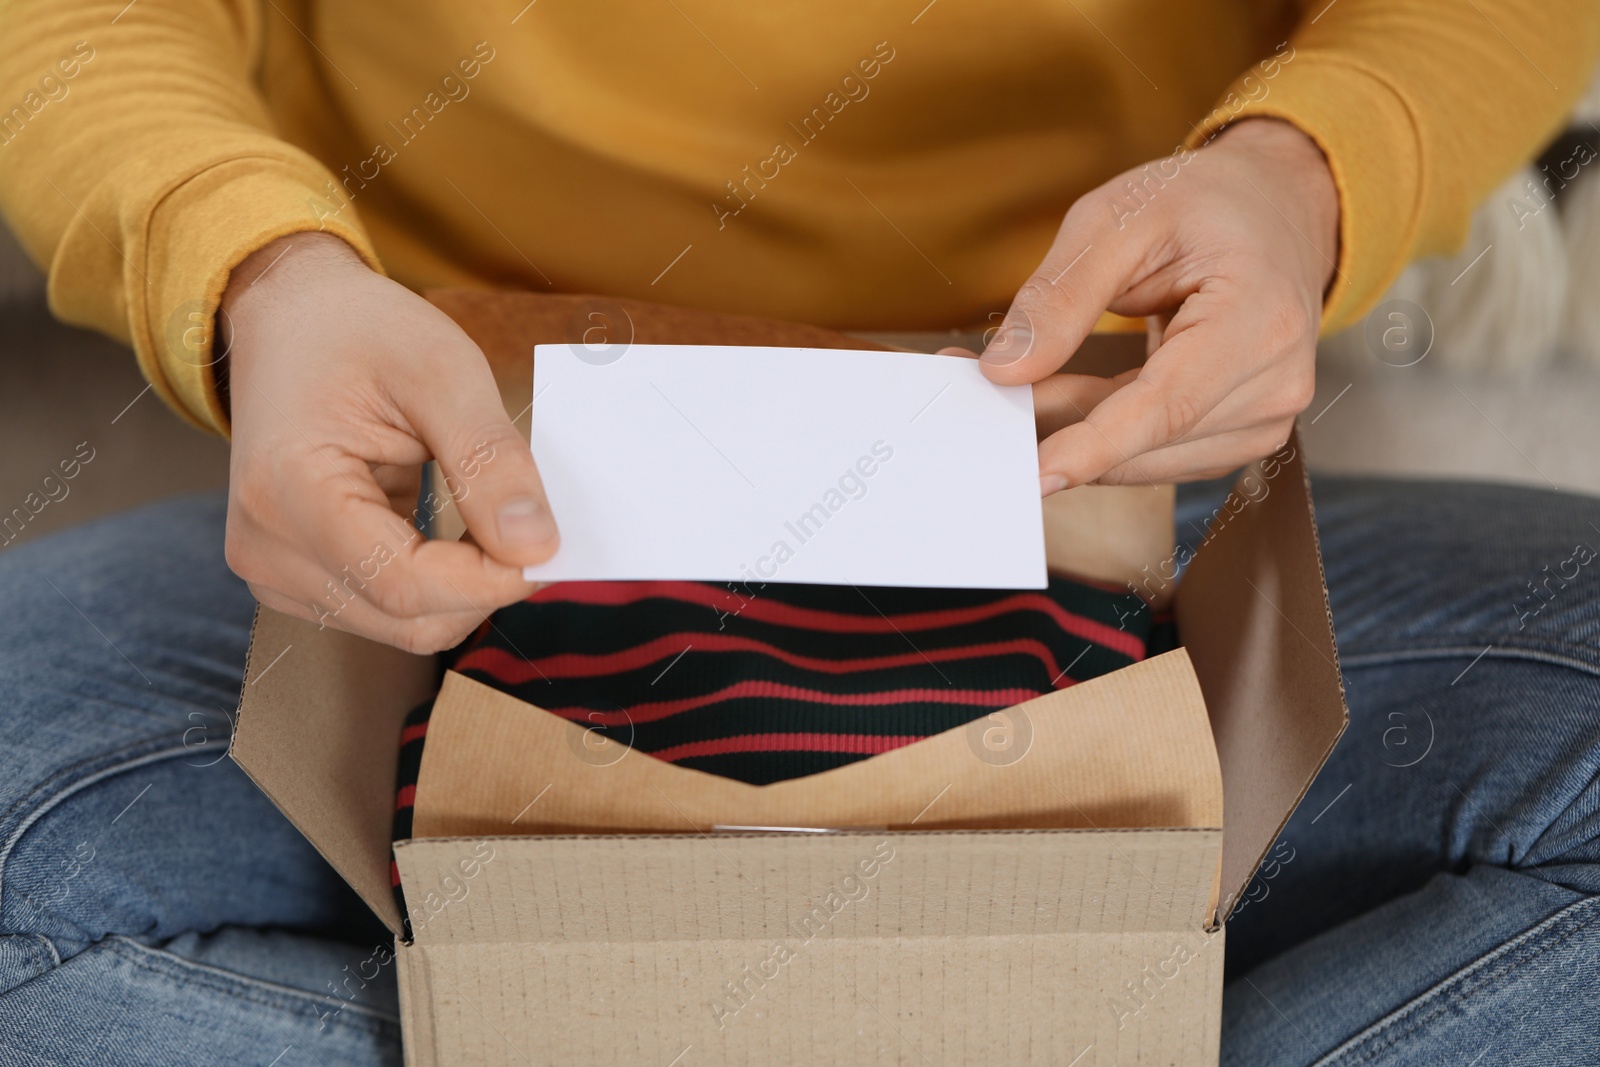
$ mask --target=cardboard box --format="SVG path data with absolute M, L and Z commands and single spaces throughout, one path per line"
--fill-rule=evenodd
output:
M 1306 473 L 1294 442 L 1244 474 L 1175 592 L 1171 489 L 1079 489 L 1052 499 L 1045 515 L 1051 564 L 1171 599 L 1184 647 L 961 728 L 819 775 L 758 788 L 601 745 L 582 729 L 456 674 L 447 675 L 433 713 L 417 795 L 415 837 L 394 850 L 416 937 L 396 947 L 407 1064 L 1005 1063 L 1214 1065 L 1218 1059 L 1223 953 L 1222 925 L 1347 723 Z M 439 682 L 435 662 L 262 610 L 256 619 L 232 756 L 398 935 L 404 927 L 391 890 L 390 830 L 401 719 Z M 617 341 L 864 347 L 859 339 L 808 327 L 596 298 L 448 292 L 433 297 L 490 355 L 510 411 L 526 413 L 534 343 L 591 339 L 597 327 Z M 1143 358 L 1141 337 L 1097 339 L 1074 366 L 1108 374 Z

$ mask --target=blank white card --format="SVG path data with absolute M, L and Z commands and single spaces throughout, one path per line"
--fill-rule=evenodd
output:
M 1046 569 L 1031 388 L 996 386 L 968 358 L 895 352 L 723 346 L 578 344 L 536 346 L 531 443 L 562 538 L 553 559 L 525 571 L 534 580 L 685 580 L 1022 589 L 1045 588 Z

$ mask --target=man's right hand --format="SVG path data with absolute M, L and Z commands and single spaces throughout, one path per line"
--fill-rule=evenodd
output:
M 226 539 L 227 562 L 265 606 L 417 652 L 434 652 L 457 644 L 493 610 L 531 594 L 520 568 L 544 561 L 556 551 L 558 536 L 527 441 L 511 425 L 483 352 L 453 321 L 416 294 L 372 271 L 348 245 L 329 234 L 307 233 L 285 237 L 253 254 L 233 272 L 222 303 L 233 433 Z M 438 459 L 472 538 L 461 542 L 425 540 L 413 524 L 422 464 Z

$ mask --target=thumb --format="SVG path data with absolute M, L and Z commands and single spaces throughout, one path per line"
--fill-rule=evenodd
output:
M 1098 189 L 1079 200 L 1068 213 L 1050 251 L 1028 281 L 1023 284 L 980 358 L 984 375 L 997 384 L 1012 385 L 1037 382 L 1064 366 L 1090 332 L 1108 305 L 1122 292 L 1149 239 L 1146 226 L 1129 232 L 1108 224 L 1112 217 L 1096 210 L 1104 196 Z
M 504 564 L 522 566 L 537 564 L 551 558 L 559 544 L 559 534 L 527 440 L 518 432 L 505 411 L 489 368 L 479 355 L 479 365 L 458 378 L 449 390 L 435 391 L 410 418 L 439 465 L 446 489 L 456 502 L 472 538 L 488 556 Z

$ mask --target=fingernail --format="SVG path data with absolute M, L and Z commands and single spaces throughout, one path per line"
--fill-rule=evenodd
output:
M 1039 476 L 1041 497 L 1048 497 L 1069 487 L 1068 479 L 1064 476 L 1054 473 L 1049 473 Z
M 1003 325 L 997 332 L 981 356 L 981 361 L 994 366 L 1006 366 L 1014 363 L 1026 356 L 1031 347 L 1033 337 L 1031 328 L 1024 323 Z
M 512 547 L 534 546 L 552 540 L 556 535 L 556 526 L 548 508 L 532 497 L 518 497 L 503 503 L 497 514 L 497 530 L 502 544 Z

